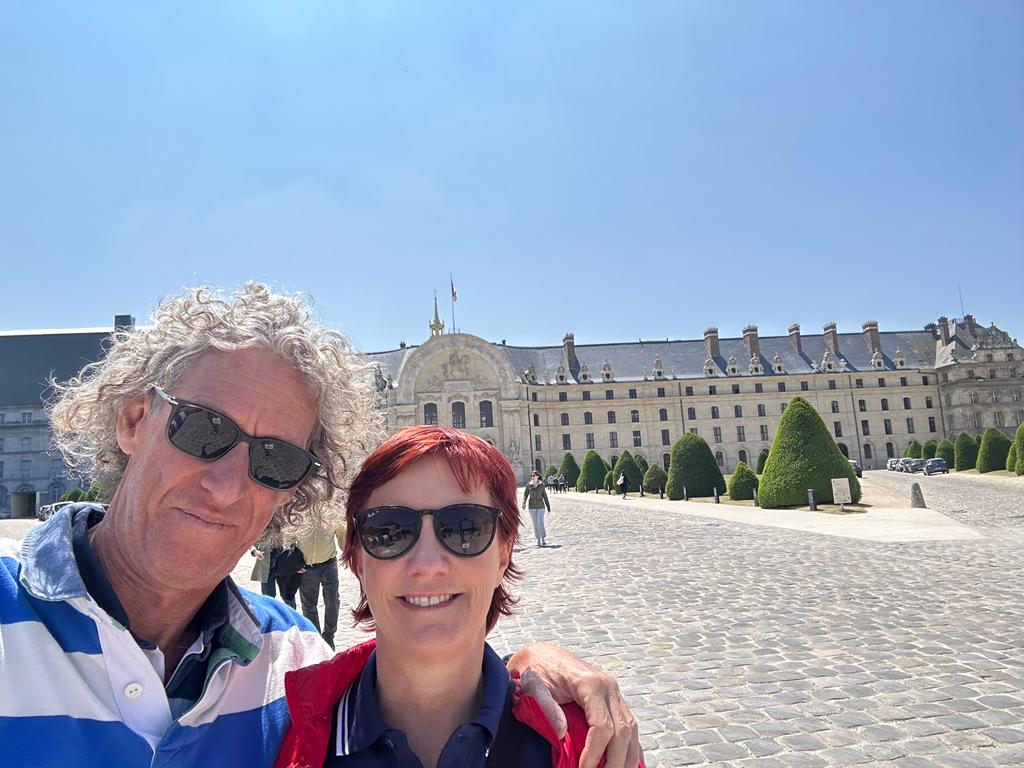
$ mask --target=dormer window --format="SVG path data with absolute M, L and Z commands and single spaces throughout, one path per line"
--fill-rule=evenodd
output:
M 904 368 L 906 364 L 905 357 L 901 350 L 897 350 L 894 357 L 894 363 L 897 368 Z
M 773 358 L 772 367 L 773 365 L 773 371 L 780 374 L 784 372 L 784 367 L 783 360 L 779 354 L 776 354 Z
M 535 366 L 531 364 L 528 368 L 524 373 L 524 377 L 525 377 L 528 383 L 537 384 L 537 378 Z
M 564 365 L 559 365 L 556 374 L 556 379 L 558 383 L 562 384 L 566 383 L 566 371 Z
M 580 380 L 584 382 L 589 382 L 590 380 L 589 370 L 587 364 L 582 364 L 580 371 Z
M 704 372 L 706 376 L 716 376 L 716 368 L 713 359 L 707 358 L 704 364 Z
M 660 356 L 661 355 L 657 355 L 654 361 L 653 366 L 653 374 L 656 379 L 664 378 L 664 370 L 662 360 Z
M 748 366 L 749 373 L 754 374 L 761 374 L 763 371 L 760 361 L 760 358 L 756 357 L 752 357 Z
M 873 354 L 871 360 L 871 365 L 876 369 L 882 369 L 886 366 L 881 352 L 876 350 Z
M 822 369 L 829 372 L 834 371 L 835 367 L 833 356 L 831 351 L 826 350 L 823 356 L 821 365 Z
M 730 375 L 736 375 L 738 372 L 737 362 L 735 357 L 730 357 L 728 361 L 728 371 Z
M 602 377 L 604 381 L 611 381 L 613 377 L 612 369 L 607 359 L 606 359 L 602 366 Z

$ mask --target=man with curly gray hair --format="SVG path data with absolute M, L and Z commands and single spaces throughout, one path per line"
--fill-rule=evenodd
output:
M 109 509 L 89 504 L 66 507 L 27 536 L 19 558 L 0 557 L 0 736 L 6 760 L 16 765 L 233 766 L 272 765 L 289 719 L 282 686 L 286 671 L 327 659 L 331 651 L 306 619 L 271 598 L 240 591 L 229 574 L 256 540 L 280 541 L 283 531 L 332 530 L 343 518 L 342 494 L 350 474 L 383 434 L 383 420 L 368 368 L 341 335 L 315 323 L 305 301 L 250 283 L 228 298 L 204 288 L 164 301 L 148 326 L 116 331 L 106 357 L 57 389 L 50 413 L 56 443 L 69 465 L 95 477 L 110 500 Z M 536 646 L 521 650 L 510 664 L 516 670 L 532 664 L 551 691 L 531 690 L 554 712 L 554 698 L 579 700 L 587 713 L 596 746 L 608 742 L 609 765 L 616 768 L 638 749 L 635 724 L 614 681 L 561 650 Z

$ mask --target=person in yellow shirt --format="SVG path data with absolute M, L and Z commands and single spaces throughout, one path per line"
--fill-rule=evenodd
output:
M 340 606 L 339 579 L 337 559 L 337 543 L 344 544 L 345 530 L 344 525 L 334 530 L 314 529 L 297 543 L 305 559 L 305 566 L 302 572 L 299 590 L 303 615 L 310 621 L 328 644 L 334 649 L 334 636 L 337 629 Z M 321 587 L 325 605 L 322 629 L 318 612 L 318 606 Z

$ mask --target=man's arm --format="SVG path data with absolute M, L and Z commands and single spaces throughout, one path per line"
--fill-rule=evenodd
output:
M 590 728 L 580 762 L 580 768 L 596 768 L 602 756 L 606 756 L 606 768 L 636 768 L 642 756 L 636 720 L 624 699 L 615 679 L 583 661 L 571 653 L 551 644 L 539 643 L 524 647 L 510 658 L 507 665 L 512 676 L 519 678 L 524 691 L 536 699 L 561 738 L 566 733 L 567 725 L 559 705 L 574 702 L 582 708 Z

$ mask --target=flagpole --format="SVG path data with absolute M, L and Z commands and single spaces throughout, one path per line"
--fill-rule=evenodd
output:
M 452 274 L 450 272 L 450 286 L 451 288 L 450 297 L 452 316 L 452 327 L 451 332 L 456 334 L 454 305 L 455 301 L 455 293 Z

